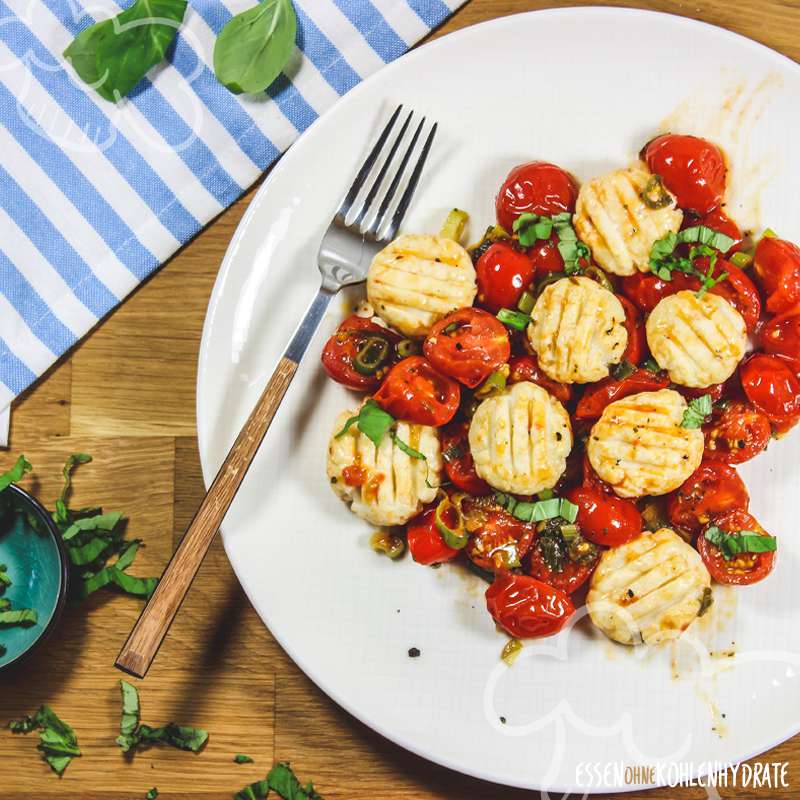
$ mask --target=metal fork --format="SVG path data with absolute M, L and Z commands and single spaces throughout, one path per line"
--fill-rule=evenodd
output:
M 406 114 L 394 140 L 391 135 L 403 113 L 400 105 L 393 114 L 358 172 L 352 185 L 341 202 L 322 240 L 318 254 L 321 286 L 210 487 L 195 516 L 116 660 L 117 668 L 140 678 L 145 676 L 268 429 L 332 297 L 343 287 L 365 281 L 372 257 L 395 237 L 413 197 L 437 130 L 435 122 L 418 148 L 427 119 L 412 124 L 413 111 Z M 383 188 L 391 172 L 388 187 Z M 382 155 L 391 139 L 387 154 Z

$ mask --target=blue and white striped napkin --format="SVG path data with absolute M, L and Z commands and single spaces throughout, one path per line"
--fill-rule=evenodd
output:
M 362 79 L 402 54 L 466 0 L 294 0 L 298 18 L 297 49 L 284 74 L 261 96 L 234 96 L 216 81 L 211 64 L 215 36 L 231 16 L 253 5 L 253 0 L 190 0 L 183 25 L 165 62 L 155 69 L 119 107 L 105 101 L 81 82 L 60 55 L 78 32 L 130 4 L 125 0 L 0 0 L 0 375 L 0 445 L 5 441 L 9 404 L 148 275 L 242 193 L 319 115 Z

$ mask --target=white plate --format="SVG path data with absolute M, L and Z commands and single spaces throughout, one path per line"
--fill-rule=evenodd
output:
M 763 751 L 798 731 L 800 648 L 797 516 L 800 437 L 796 432 L 741 470 L 751 490 L 753 511 L 767 529 L 782 536 L 778 567 L 764 584 L 740 591 L 717 591 L 716 611 L 691 637 L 699 650 L 736 648 L 737 657 L 696 659 L 688 645 L 647 653 L 612 646 L 582 621 L 568 634 L 528 645 L 511 670 L 498 664 L 504 641 L 485 612 L 482 582 L 458 568 L 425 569 L 408 560 L 395 564 L 368 549 L 369 527 L 350 514 L 325 483 L 325 448 L 335 414 L 357 399 L 325 377 L 319 365 L 320 348 L 345 312 L 335 301 L 224 524 L 224 543 L 233 567 L 258 613 L 293 659 L 335 701 L 384 736 L 433 761 L 478 777 L 514 786 L 575 791 L 593 777 L 592 791 L 635 788 L 612 770 L 601 777 L 580 763 L 652 764 L 692 760 L 692 772 L 706 772 L 706 762 L 735 761 Z M 400 101 L 439 120 L 440 134 L 405 230 L 434 231 L 453 204 L 471 211 L 473 239 L 493 218 L 493 195 L 510 166 L 536 158 L 552 160 L 584 179 L 626 162 L 664 124 L 721 140 L 733 161 L 736 196 L 728 210 L 748 222 L 758 215 L 788 238 L 800 239 L 796 185 L 800 176 L 800 69 L 790 61 L 744 38 L 687 19 L 637 11 L 577 8 L 508 17 L 461 31 L 413 52 L 353 90 L 293 146 L 254 198 L 227 253 L 210 304 L 199 360 L 198 424 L 204 476 L 209 481 L 252 406 L 317 285 L 315 254 L 327 221 L 388 112 Z M 411 646 L 422 650 L 419 659 L 407 657 Z

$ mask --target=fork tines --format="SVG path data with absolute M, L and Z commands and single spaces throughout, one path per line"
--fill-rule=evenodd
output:
M 399 132 L 391 136 L 404 108 L 401 104 L 394 112 L 360 169 L 353 183 L 336 212 L 335 219 L 338 224 L 346 227 L 370 240 L 378 242 L 389 241 L 395 237 L 412 199 L 437 130 L 437 123 L 432 124 L 420 147 L 419 143 L 427 122 L 425 117 L 412 126 L 414 112 L 410 110 L 400 126 Z M 373 214 L 373 209 L 379 199 L 378 209 Z M 387 155 L 381 157 L 389 142 Z

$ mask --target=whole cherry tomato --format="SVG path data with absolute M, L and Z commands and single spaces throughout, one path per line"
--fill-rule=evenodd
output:
M 563 628 L 575 611 L 574 605 L 566 593 L 530 576 L 507 573 L 497 575 L 486 591 L 487 609 L 496 623 L 511 636 L 520 638 L 548 636 L 556 633 Z
M 774 423 L 786 423 L 800 416 L 800 383 L 790 367 L 790 362 L 783 361 L 779 357 L 760 353 L 751 357 L 740 366 L 740 378 L 743 390 L 748 400 Z
M 715 516 L 734 510 L 746 510 L 749 504 L 749 495 L 743 482 L 733 467 L 723 463 L 704 461 L 676 492 L 670 495 L 667 506 L 667 514 L 673 524 L 686 530 L 694 532 Z
M 575 415 L 576 419 L 598 419 L 607 406 L 614 401 L 642 392 L 656 391 L 668 387 L 670 382 L 665 373 L 653 373 L 646 369 L 636 369 L 632 374 L 621 380 L 610 377 L 588 387 L 576 406 Z
M 465 421 L 451 423 L 440 431 L 442 455 L 445 470 L 450 481 L 458 488 L 472 495 L 486 495 L 492 492 L 491 487 L 477 475 L 468 441 L 468 435 L 469 423 Z
M 537 278 L 542 278 L 551 273 L 564 271 L 564 262 L 557 245 L 559 240 L 557 234 L 553 233 L 549 239 L 537 241 L 535 245 L 527 249 L 527 253 L 531 259 L 535 272 Z
M 623 278 L 621 284 L 622 291 L 629 300 L 644 313 L 650 313 L 660 301 L 666 297 L 687 289 L 695 291 L 701 287 L 698 279 L 684 273 L 674 272 L 671 281 L 666 281 L 651 273 L 637 273 Z
M 471 388 L 478 386 L 494 371 L 508 360 L 511 350 L 510 340 L 505 326 L 494 316 L 478 308 L 462 308 L 448 315 L 433 325 L 423 345 L 423 352 L 437 370 Z
M 651 172 L 660 175 L 665 186 L 675 195 L 679 208 L 690 210 L 701 216 L 706 215 L 720 205 L 724 195 L 727 171 L 723 155 L 717 146 L 702 138 L 687 135 L 665 134 L 654 139 L 645 146 L 642 154 Z
M 518 250 L 508 241 L 500 241 L 491 245 L 479 259 L 476 266 L 478 292 L 477 301 L 491 312 L 496 313 L 502 308 L 516 309 L 522 293 L 531 285 L 534 277 L 535 269 L 531 258 L 525 253 Z
M 707 214 L 698 218 L 692 215 L 686 214 L 681 228 L 687 228 L 701 225 L 722 233 L 730 237 L 735 242 L 722 256 L 730 254 L 740 249 L 743 237 L 740 229 L 736 223 L 729 217 L 720 206 Z
M 779 356 L 792 361 L 792 367 L 795 372 L 800 371 L 800 313 L 790 313 L 772 318 L 762 329 L 760 335 L 761 348 L 768 354 Z
M 568 594 L 573 593 L 589 579 L 599 560 L 599 553 L 592 563 L 584 564 L 573 562 L 568 558 L 564 558 L 560 571 L 553 571 L 545 558 L 537 540 L 533 545 L 530 558 L 529 574 L 533 577 L 552 587 Z
M 775 552 L 753 553 L 740 553 L 727 561 L 720 549 L 705 538 L 705 531 L 713 524 L 728 533 L 737 533 L 743 531 L 753 532 L 762 535 L 769 535 L 747 511 L 734 510 L 716 519 L 698 535 L 697 548 L 713 579 L 722 584 L 747 585 L 755 583 L 766 577 L 773 570 L 775 559 Z
M 624 544 L 638 537 L 642 531 L 642 518 L 635 504 L 628 500 L 611 495 L 601 489 L 588 486 L 572 488 L 566 495 L 568 500 L 578 506 L 577 522 L 584 537 L 597 544 L 612 547 Z
M 508 383 L 531 382 L 542 387 L 563 404 L 567 404 L 572 396 L 572 386 L 551 380 L 541 369 L 535 354 L 513 357 L 509 363 L 510 370 Z
M 407 540 L 409 551 L 413 559 L 422 565 L 428 565 L 446 562 L 458 556 L 459 550 L 449 547 L 445 542 L 436 525 L 435 518 L 436 507 L 430 507 L 407 524 Z
M 754 260 L 754 270 L 767 297 L 766 304 L 767 310 L 774 314 L 780 314 L 791 310 L 800 303 L 800 248 L 793 243 L 773 237 L 763 237 L 757 245 Z
M 423 425 L 434 426 L 444 425 L 452 419 L 458 409 L 460 398 L 459 384 L 436 371 L 423 356 L 411 356 L 397 363 L 389 372 L 374 398 L 381 407 L 398 419 Z
M 496 199 L 496 211 L 498 223 L 508 232 L 512 231 L 514 221 L 523 213 L 531 213 L 547 216 L 574 211 L 577 189 L 571 176 L 559 167 L 546 162 L 535 161 L 514 167 L 510 172 L 501 186 Z
M 323 367 L 329 376 L 335 381 L 355 390 L 372 391 L 378 388 L 389 367 L 397 361 L 396 346 L 401 337 L 394 332 L 371 321 L 370 319 L 352 315 L 344 320 L 325 345 L 321 358 Z M 385 348 L 386 355 L 378 368 L 373 370 L 369 356 Z M 358 358 L 361 350 L 363 358 Z
M 721 409 L 715 409 L 710 422 L 704 427 L 705 441 L 705 459 L 715 461 L 722 461 L 729 464 L 736 464 L 746 462 L 765 449 L 769 443 L 771 435 L 771 426 L 768 418 L 749 404 L 739 401 L 731 401 Z
M 506 512 L 499 510 L 487 510 L 484 515 L 484 520 L 478 529 L 471 537 L 466 549 L 467 554 L 474 564 L 484 570 L 495 572 L 517 567 L 528 551 L 536 533 L 535 528 L 530 524 L 522 522 Z
M 622 360 L 636 366 L 642 362 L 645 356 L 646 346 L 646 334 L 643 320 L 636 306 L 624 296 L 617 296 L 625 312 L 625 326 L 628 336 L 627 345 L 623 355 Z

